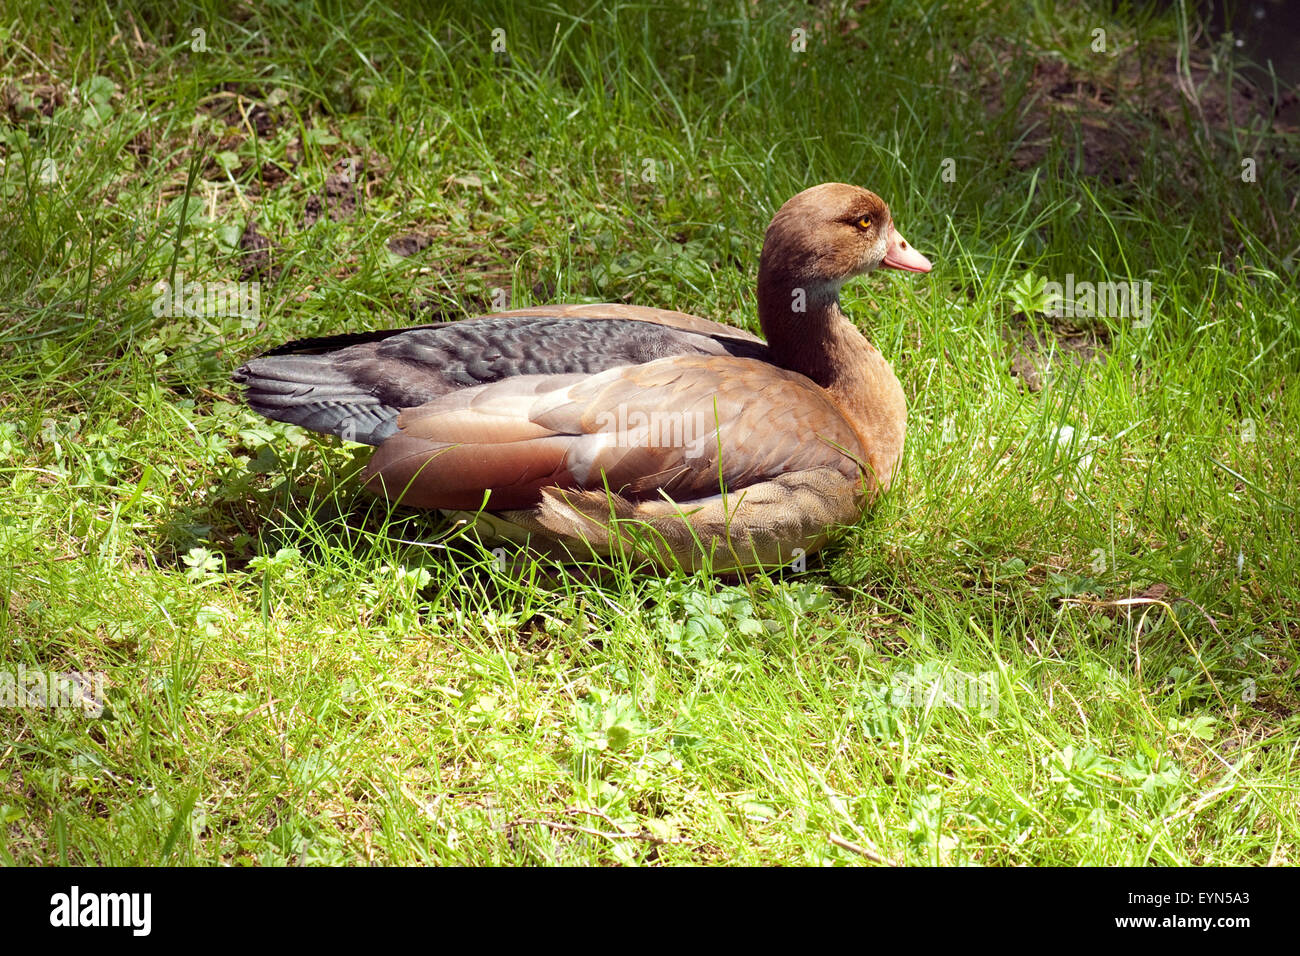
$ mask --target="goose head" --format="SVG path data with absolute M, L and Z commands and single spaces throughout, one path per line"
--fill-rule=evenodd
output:
M 839 289 L 848 280 L 881 268 L 923 273 L 932 269 L 929 260 L 906 242 L 895 226 L 888 206 L 879 196 L 861 187 L 840 183 L 827 183 L 804 190 L 780 207 L 766 233 L 759 269 L 758 306 L 760 324 L 776 363 L 804 375 L 826 390 L 859 434 L 876 474 L 887 478 L 901 453 L 906 417 L 906 404 L 902 389 L 887 362 L 840 310 Z
M 845 281 L 882 267 L 922 273 L 932 269 L 929 260 L 906 242 L 895 226 L 888 205 L 876 194 L 860 187 L 841 183 L 828 183 L 808 188 L 787 201 L 775 215 L 766 233 L 760 264 L 760 283 L 788 290 L 802 287 L 812 299 L 834 294 Z

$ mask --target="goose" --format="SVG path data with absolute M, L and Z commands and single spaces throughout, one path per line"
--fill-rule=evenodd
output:
M 551 305 L 505 311 L 466 320 L 293 341 L 245 363 L 233 374 L 251 408 L 268 418 L 375 447 L 362 478 L 364 488 L 405 506 L 439 510 L 472 522 L 488 541 L 510 538 L 576 556 L 625 552 L 665 569 L 732 571 L 786 564 L 818 551 L 838 527 L 854 524 L 889 486 L 905 445 L 905 395 L 889 363 L 840 309 L 839 290 L 845 282 L 881 267 L 919 273 L 931 271 L 930 261 L 902 238 L 882 198 L 858 185 L 826 183 L 803 190 L 780 207 L 766 231 L 758 270 L 757 307 L 762 336 L 682 312 L 622 304 Z

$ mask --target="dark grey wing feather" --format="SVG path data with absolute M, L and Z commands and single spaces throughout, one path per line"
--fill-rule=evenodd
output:
M 423 405 L 457 389 L 497 382 L 517 375 L 595 373 L 618 366 L 637 365 L 675 355 L 733 355 L 767 361 L 767 346 L 744 338 L 682 330 L 647 321 L 628 319 L 591 320 L 519 315 L 422 326 L 413 329 L 326 337 L 290 343 L 249 362 L 235 372 L 233 380 L 245 386 L 248 404 L 265 417 L 375 445 L 393 434 L 400 409 Z
M 395 432 L 398 409 L 385 403 L 370 390 L 359 385 L 347 372 L 322 359 L 329 356 L 287 354 L 251 360 L 233 374 L 234 381 L 246 387 L 245 398 L 251 408 L 268 418 L 293 423 L 317 432 L 338 435 L 346 439 L 376 445 Z

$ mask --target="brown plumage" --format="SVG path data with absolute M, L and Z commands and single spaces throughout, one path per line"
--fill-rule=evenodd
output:
M 252 407 L 269 417 L 378 446 L 364 474 L 368 489 L 410 506 L 474 513 L 488 537 L 521 537 L 576 554 L 627 549 L 666 566 L 698 567 L 706 561 L 716 570 L 780 564 L 821 547 L 833 527 L 853 523 L 890 480 L 903 448 L 906 412 L 903 393 L 888 363 L 839 310 L 841 283 L 881 266 L 925 273 L 931 264 L 898 235 L 885 202 L 865 189 L 833 182 L 805 190 L 781 207 L 767 230 L 759 269 L 758 308 L 766 343 L 749 333 L 680 312 L 621 305 L 565 305 L 516 310 L 461 322 L 290 343 L 236 371 Z

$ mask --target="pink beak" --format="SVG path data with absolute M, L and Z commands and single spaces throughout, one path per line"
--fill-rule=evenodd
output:
M 912 247 L 906 241 L 891 224 L 887 245 L 886 253 L 881 263 L 883 267 L 922 273 L 929 272 L 932 267 L 930 261 Z

